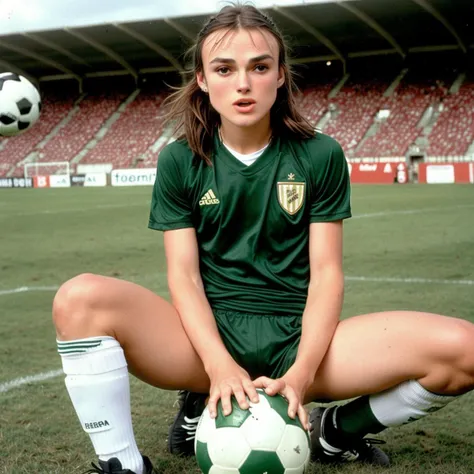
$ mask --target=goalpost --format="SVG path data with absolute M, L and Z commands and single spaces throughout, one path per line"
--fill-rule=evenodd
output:
M 24 163 L 24 178 L 31 178 L 35 176 L 60 175 L 65 176 L 70 176 L 70 164 L 67 160 L 62 162 L 40 162 Z

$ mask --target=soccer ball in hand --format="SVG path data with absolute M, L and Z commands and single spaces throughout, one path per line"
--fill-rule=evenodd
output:
M 196 431 L 195 445 L 196 459 L 200 469 L 206 474 L 303 474 L 306 470 L 310 457 L 310 438 L 298 419 L 291 419 L 288 415 L 288 403 L 282 395 L 268 396 L 264 391 L 259 389 L 259 403 L 250 403 L 250 410 L 241 410 L 236 400 L 232 397 L 232 413 L 226 417 L 219 402 L 217 418 L 212 419 L 206 406 Z
M 21 134 L 33 126 L 39 117 L 41 109 L 41 100 L 39 92 L 33 84 L 24 77 L 14 73 L 0 73 L 0 136 L 13 136 Z

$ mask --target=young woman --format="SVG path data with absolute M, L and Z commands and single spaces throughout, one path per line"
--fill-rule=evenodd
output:
M 232 395 L 245 410 L 249 400 L 258 401 L 256 387 L 263 387 L 271 394 L 281 393 L 288 399 L 290 416 L 297 416 L 311 432 L 315 459 L 337 461 L 359 460 L 388 466 L 388 457 L 363 436 L 423 417 L 474 387 L 474 326 L 462 320 L 426 313 L 401 311 L 362 315 L 340 322 L 344 283 L 342 265 L 343 220 L 351 216 L 349 179 L 345 157 L 337 141 L 315 132 L 297 111 L 285 44 L 272 20 L 250 5 L 226 6 L 201 29 L 193 52 L 194 74 L 189 83 L 171 97 L 171 115 L 179 120 L 182 137 L 161 151 L 153 195 L 149 227 L 163 231 L 172 304 L 134 283 L 92 274 L 79 275 L 61 286 L 54 300 L 53 315 L 68 391 L 84 430 L 89 434 L 100 462 L 88 472 L 141 474 L 153 472 L 151 462 L 140 454 L 134 439 L 130 413 L 128 371 L 155 387 L 181 391 L 181 408 L 170 431 L 171 452 L 191 453 L 194 433 L 206 396 L 213 415 L 220 399 L 225 413 L 230 413 Z M 309 419 L 303 404 L 316 400 L 340 400 L 360 397 L 341 407 L 313 410 Z

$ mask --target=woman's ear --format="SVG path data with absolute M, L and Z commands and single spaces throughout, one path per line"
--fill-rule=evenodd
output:
M 277 87 L 279 88 L 285 84 L 285 72 L 283 66 L 280 66 L 279 70 L 279 74 L 277 82 Z
M 197 72 L 196 74 L 196 78 L 198 86 L 200 87 L 203 92 L 207 93 L 208 91 L 207 85 L 203 72 Z

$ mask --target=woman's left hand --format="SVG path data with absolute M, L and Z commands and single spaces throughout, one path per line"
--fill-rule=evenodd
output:
M 311 382 L 304 377 L 296 373 L 292 373 L 291 368 L 283 377 L 276 379 L 272 379 L 268 377 L 262 376 L 253 381 L 256 388 L 262 388 L 270 396 L 274 396 L 279 393 L 285 397 L 289 403 L 288 416 L 293 419 L 297 416 L 305 429 L 309 431 L 309 426 L 308 415 L 303 405 L 305 393 Z

